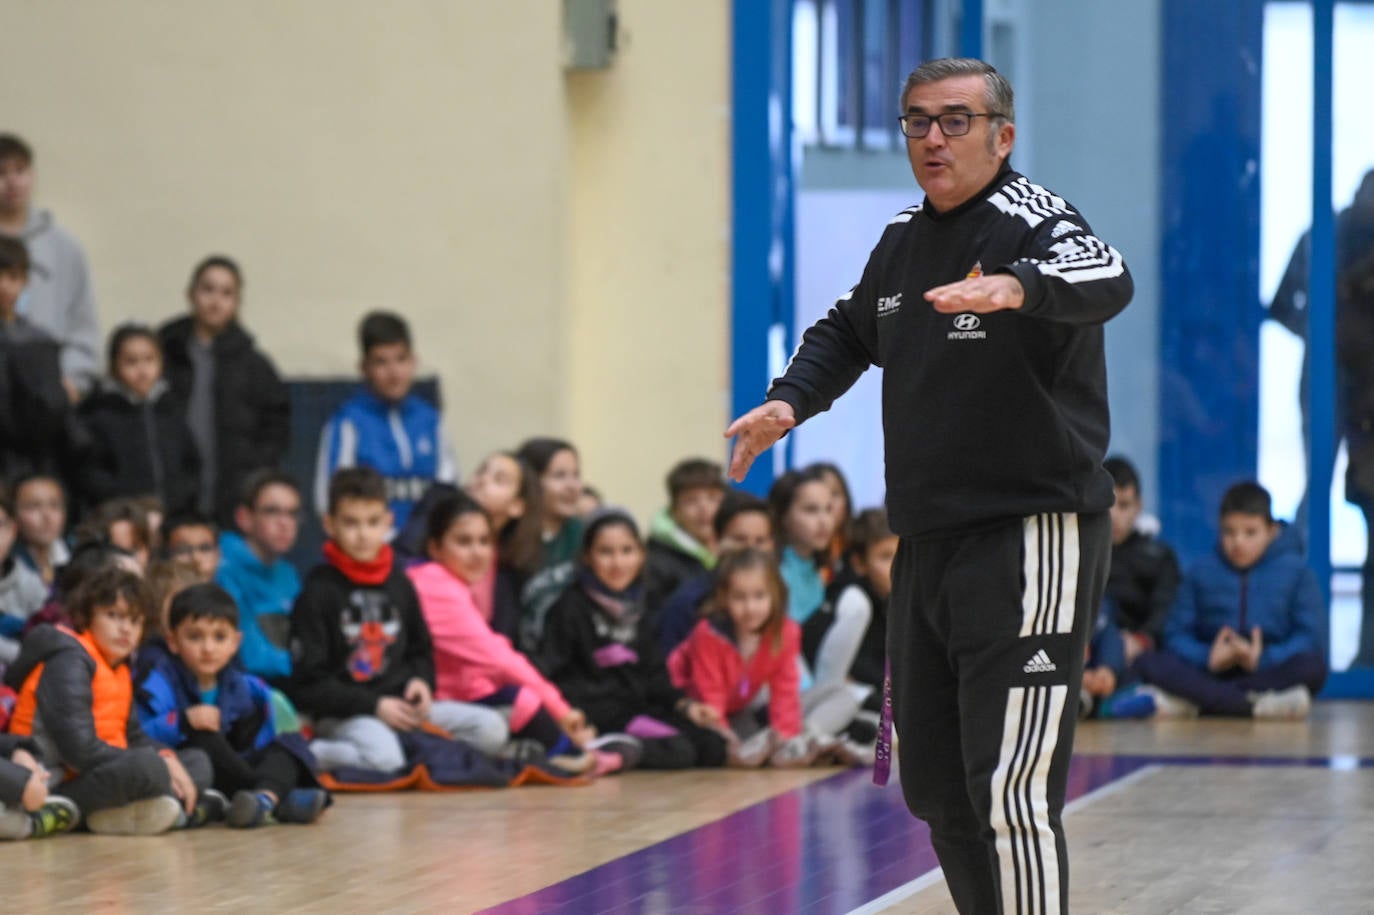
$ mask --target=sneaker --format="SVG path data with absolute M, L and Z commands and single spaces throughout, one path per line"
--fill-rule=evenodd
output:
M 80 822 L 80 812 L 75 802 L 65 797 L 51 794 L 48 799 L 40 808 L 29 815 L 32 821 L 31 838 L 44 838 L 71 831 Z
M 749 738 L 729 746 L 727 764 L 735 768 L 756 768 L 764 765 L 778 748 L 776 733 L 770 728 L 765 728 Z
M 532 764 L 544 762 L 548 755 L 546 747 L 537 741 L 526 738 L 513 738 L 497 752 L 497 757 L 525 764 Z
M 593 752 L 585 752 L 561 753 L 546 756 L 545 762 L 563 771 L 576 775 L 582 775 L 590 773 L 596 768 L 597 762 Z
M 642 756 L 643 744 L 638 738 L 622 733 L 611 733 L 603 735 L 587 744 L 585 749 L 589 751 L 602 751 L 616 754 L 621 757 L 622 764 L 619 771 L 627 771 L 637 767 Z
M 815 735 L 803 734 L 783 742 L 771 756 L 770 761 L 774 767 L 797 768 L 810 766 L 823 752 L 834 747 L 834 741 L 822 744 Z
M 1262 692 L 1251 696 L 1254 717 L 1261 719 L 1296 720 L 1303 719 L 1308 716 L 1311 706 L 1311 694 L 1305 686 L 1295 686 L 1284 690 Z
M 879 727 L 878 723 L 869 721 L 865 718 L 856 716 L 844 733 L 845 738 L 858 744 L 871 744 L 877 740 Z
M 274 816 L 277 822 L 285 824 L 308 824 L 314 822 L 329 804 L 330 796 L 327 791 L 317 788 L 299 788 L 291 790 L 277 806 Z
M 625 768 L 623 757 L 618 753 L 602 750 L 587 751 L 595 760 L 595 766 L 590 774 L 596 777 L 608 775 L 621 771 Z
M 0 810 L 0 840 L 9 841 L 15 841 L 27 839 L 32 835 L 34 828 L 33 815 L 23 808 Z
M 95 811 L 86 817 L 87 826 L 93 833 L 107 835 L 148 836 L 161 834 L 170 830 L 186 817 L 181 804 L 174 796 L 163 795 L 134 802 L 123 806 Z
M 224 820 L 229 807 L 229 799 L 222 793 L 214 789 L 207 789 L 199 793 L 196 806 L 178 827 L 190 829 L 203 827 L 211 823 L 220 822 Z
M 1191 702 L 1175 695 L 1166 692 L 1154 686 L 1142 686 L 1138 692 L 1147 695 L 1153 700 L 1155 707 L 1155 718 L 1164 719 L 1177 719 L 1196 718 L 1199 714 L 1198 706 Z
M 266 794 L 242 789 L 235 794 L 227 816 L 227 825 L 232 828 L 254 828 L 274 823 L 273 811 L 274 807 L 272 799 Z
M 1101 717 L 1111 719 L 1146 719 L 1156 716 L 1157 708 L 1154 696 L 1140 690 L 1116 694 L 1104 701 L 1101 711 Z

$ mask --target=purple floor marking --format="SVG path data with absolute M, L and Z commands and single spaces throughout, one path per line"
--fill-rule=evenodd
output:
M 479 915 L 530 915 L 534 913 L 639 915 L 643 913 L 764 913 L 795 912 L 816 915 L 844 914 L 938 867 L 926 825 L 908 814 L 898 785 L 876 789 L 867 770 L 851 770 L 781 795 L 523 897 L 485 910 Z M 1067 778 L 1069 802 L 1149 766 L 1299 766 L 1338 769 L 1374 768 L 1374 759 L 1349 756 L 1321 757 L 1075 755 Z

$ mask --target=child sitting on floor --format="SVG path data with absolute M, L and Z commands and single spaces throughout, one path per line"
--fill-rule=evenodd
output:
M 830 689 L 801 692 L 798 659 L 801 648 L 801 627 L 787 616 L 784 585 L 772 554 L 747 549 L 723 554 L 717 570 L 717 584 L 706 618 L 700 621 L 689 637 L 668 659 L 674 684 L 713 709 L 725 726 L 732 765 L 751 766 L 768 761 L 781 766 L 808 765 L 825 751 L 838 752 L 844 762 L 872 762 L 835 737 L 848 727 L 858 709 L 859 701 L 840 684 Z
M 1272 519 L 1270 494 L 1256 482 L 1233 485 L 1222 498 L 1220 514 L 1221 535 L 1217 552 L 1200 560 L 1187 573 L 1165 628 L 1165 649 L 1144 655 L 1137 661 L 1144 680 L 1155 688 L 1152 693 L 1162 715 L 1211 714 L 1263 718 L 1303 718 L 1310 710 L 1311 696 L 1322 687 L 1328 672 L 1324 648 L 1326 611 L 1315 575 L 1305 562 L 1298 532 Z
M 645 605 L 642 575 L 646 552 L 635 521 L 622 509 L 603 507 L 587 518 L 576 578 L 548 612 L 538 657 L 540 669 L 600 732 L 624 732 L 642 740 L 641 768 L 668 769 L 723 765 L 726 758 L 726 741 L 716 729 L 722 722 L 716 710 L 692 699 L 672 684 L 659 643 L 655 614 Z
M 315 739 L 309 746 L 324 771 L 353 768 L 389 773 L 402 769 L 406 761 L 400 735 L 430 723 L 489 755 L 500 752 L 508 740 L 508 728 L 499 711 L 465 703 L 433 700 L 434 666 L 432 641 L 414 589 L 386 541 L 393 524 L 384 479 L 372 468 L 358 467 L 339 470 L 330 482 L 324 526 L 329 538 L 324 547 L 326 562 L 310 571 L 290 616 L 293 672 L 286 692 L 301 713 L 315 717 Z
M 61 765 L 66 773 L 60 792 L 74 801 L 92 832 L 129 835 L 154 835 L 178 826 L 199 825 L 223 817 L 223 798 L 207 792 L 213 775 L 208 758 L 198 749 L 175 751 L 155 743 L 142 731 L 135 710 L 128 660 L 139 643 L 151 608 L 146 588 L 138 576 L 125 569 L 106 566 L 78 585 L 67 605 L 72 627 L 39 626 L 27 636 L 20 657 L 7 673 L 7 683 L 21 692 L 10 727 L 11 733 L 33 737 L 47 759 Z
M 313 823 L 329 802 L 328 793 L 321 789 L 312 772 L 313 762 L 300 736 L 278 737 L 269 690 L 265 682 L 230 665 L 242 637 L 238 629 L 238 610 L 232 598 L 219 585 L 198 582 L 173 596 L 167 618 L 166 638 L 169 651 L 141 680 L 138 707 L 141 722 L 147 734 L 173 747 L 195 747 L 205 752 L 214 767 L 214 788 L 233 799 L 227 816 L 229 826 L 244 828 L 274 823 Z
M 623 768 L 624 760 L 608 752 L 601 758 L 581 750 L 597 736 L 581 711 L 569 705 L 555 686 L 547 681 L 505 636 L 494 632 L 478 608 L 471 589 L 486 578 L 494 563 L 493 527 L 482 506 L 465 494 L 455 493 L 435 504 L 428 515 L 427 550 L 432 561 L 411 568 L 407 573 L 414 585 L 434 643 L 436 675 L 435 699 L 475 702 L 502 709 L 508 718 L 512 736 L 521 742 L 530 741 L 558 767 L 580 773 L 596 769 L 600 775 Z

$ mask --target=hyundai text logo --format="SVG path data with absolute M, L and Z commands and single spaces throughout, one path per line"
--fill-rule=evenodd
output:
M 979 329 L 981 325 L 981 319 L 978 315 L 971 313 L 965 313 L 955 316 L 952 323 L 955 329 L 947 333 L 947 340 L 979 340 L 986 339 L 986 331 Z

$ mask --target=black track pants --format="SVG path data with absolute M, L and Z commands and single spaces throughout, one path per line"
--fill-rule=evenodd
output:
M 960 913 L 1068 913 L 1068 857 L 1061 820 L 1086 646 L 1106 582 L 1110 552 L 1110 516 L 1103 512 L 1090 515 L 1042 514 L 948 537 L 902 539 L 894 566 L 888 637 L 901 781 L 909 809 L 931 826 L 932 841 Z

